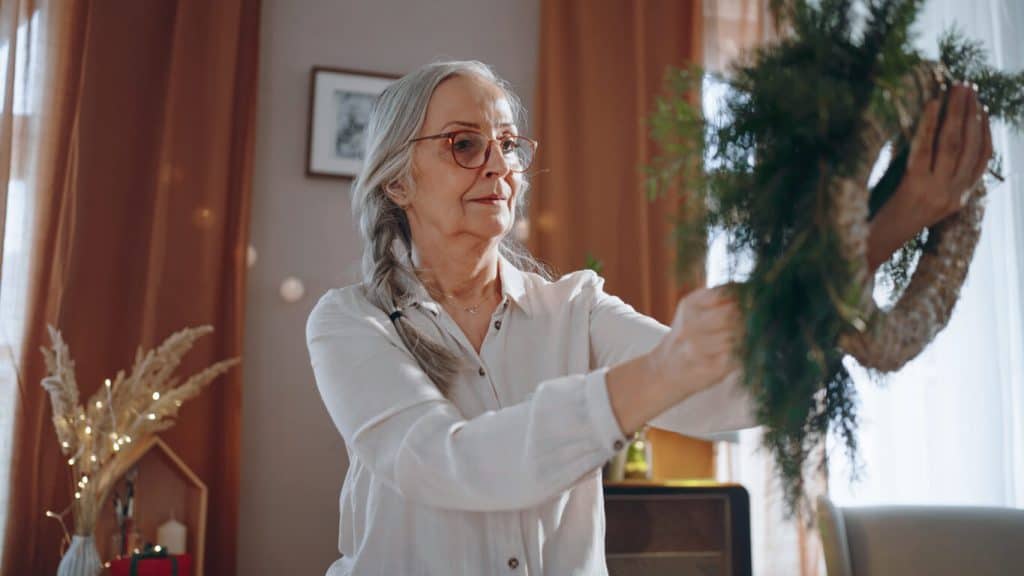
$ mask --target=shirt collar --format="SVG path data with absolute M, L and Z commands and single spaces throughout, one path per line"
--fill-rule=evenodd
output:
M 523 273 L 502 255 L 498 255 L 498 273 L 500 280 L 503 299 L 507 299 L 513 302 L 529 317 L 531 312 L 526 300 L 525 278 Z M 441 309 L 440 304 L 431 298 L 424 289 L 423 295 L 417 303 L 437 315 Z
M 498 263 L 498 271 L 501 281 L 503 295 L 511 300 L 525 313 L 528 318 L 531 314 L 531 311 L 526 300 L 525 278 L 524 274 L 503 256 L 499 254 Z

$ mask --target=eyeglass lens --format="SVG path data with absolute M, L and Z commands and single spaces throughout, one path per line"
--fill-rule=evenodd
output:
M 452 149 L 455 160 L 462 166 L 466 168 L 478 168 L 484 165 L 489 141 L 483 134 L 474 132 L 462 132 L 453 136 Z M 512 170 L 521 171 L 526 170 L 532 162 L 534 151 L 532 143 L 525 138 L 509 135 L 497 139 L 497 146 Z

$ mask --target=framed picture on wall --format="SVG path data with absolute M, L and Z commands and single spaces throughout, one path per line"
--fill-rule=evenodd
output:
M 361 71 L 321 67 L 314 67 L 311 72 L 307 157 L 307 174 L 311 176 L 322 176 L 348 178 L 354 177 L 361 168 L 365 146 L 365 138 L 370 112 L 374 100 L 397 76 Z

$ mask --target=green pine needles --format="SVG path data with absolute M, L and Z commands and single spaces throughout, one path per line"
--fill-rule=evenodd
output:
M 745 259 L 752 268 L 747 279 L 735 287 L 745 313 L 747 333 L 741 351 L 747 385 L 756 399 L 758 421 L 765 426 L 764 443 L 773 455 L 784 487 L 789 512 L 808 511 L 804 488 L 805 472 L 825 468 L 826 456 L 812 458 L 831 429 L 843 440 L 853 468 L 857 470 L 857 420 L 855 387 L 838 344 L 840 334 L 865 327 L 857 309 L 858 287 L 852 283 L 851 266 L 840 256 L 837 232 L 831 218 L 830 183 L 838 177 L 850 175 L 862 152 L 857 135 L 868 112 L 892 127 L 899 127 L 896 102 L 904 85 L 902 78 L 924 59 L 911 45 L 910 29 L 924 0 L 822 0 L 777 2 L 777 14 L 789 32 L 778 42 L 756 50 L 721 79 L 728 86 L 720 117 L 706 118 L 692 100 L 705 75 L 698 69 L 669 71 L 665 96 L 658 101 L 650 122 L 660 153 L 646 170 L 649 197 L 676 192 L 685 196 L 675 236 L 681 278 L 704 253 L 708 235 L 725 234 L 734 266 Z M 941 60 L 953 78 L 976 83 L 992 118 L 1000 118 L 1020 129 L 1024 119 L 1024 74 L 1004 74 L 988 66 L 982 46 L 954 31 L 943 36 L 940 47 Z M 893 194 L 905 171 L 913 130 L 894 128 L 890 163 L 871 190 L 871 215 Z M 928 238 L 926 229 L 879 270 L 879 280 L 902 290 Z M 863 15 L 854 11 L 854 5 L 867 5 Z

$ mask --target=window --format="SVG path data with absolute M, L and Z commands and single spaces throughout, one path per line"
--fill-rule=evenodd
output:
M 0 41 L 0 114 L 10 114 L 6 120 L 13 123 L 10 158 L 0 158 L 0 162 L 10 162 L 10 179 L 7 184 L 6 199 L 6 212 L 0 226 L 3 242 L 2 266 L 0 270 L 0 472 L 0 557 L 2 557 L 11 464 L 12 437 L 18 390 L 17 367 L 21 352 L 21 339 L 24 332 L 33 217 L 35 212 L 28 182 L 34 169 L 34 159 L 31 154 L 34 147 L 34 131 L 39 109 L 38 84 L 42 79 L 36 64 L 42 61 L 43 42 L 39 35 L 39 13 L 35 12 L 32 18 L 17 28 L 14 61 L 10 61 L 10 46 L 6 39 Z M 3 99 L 10 65 L 14 67 L 13 101 L 9 104 Z M 39 383 L 24 383 L 29 386 Z

